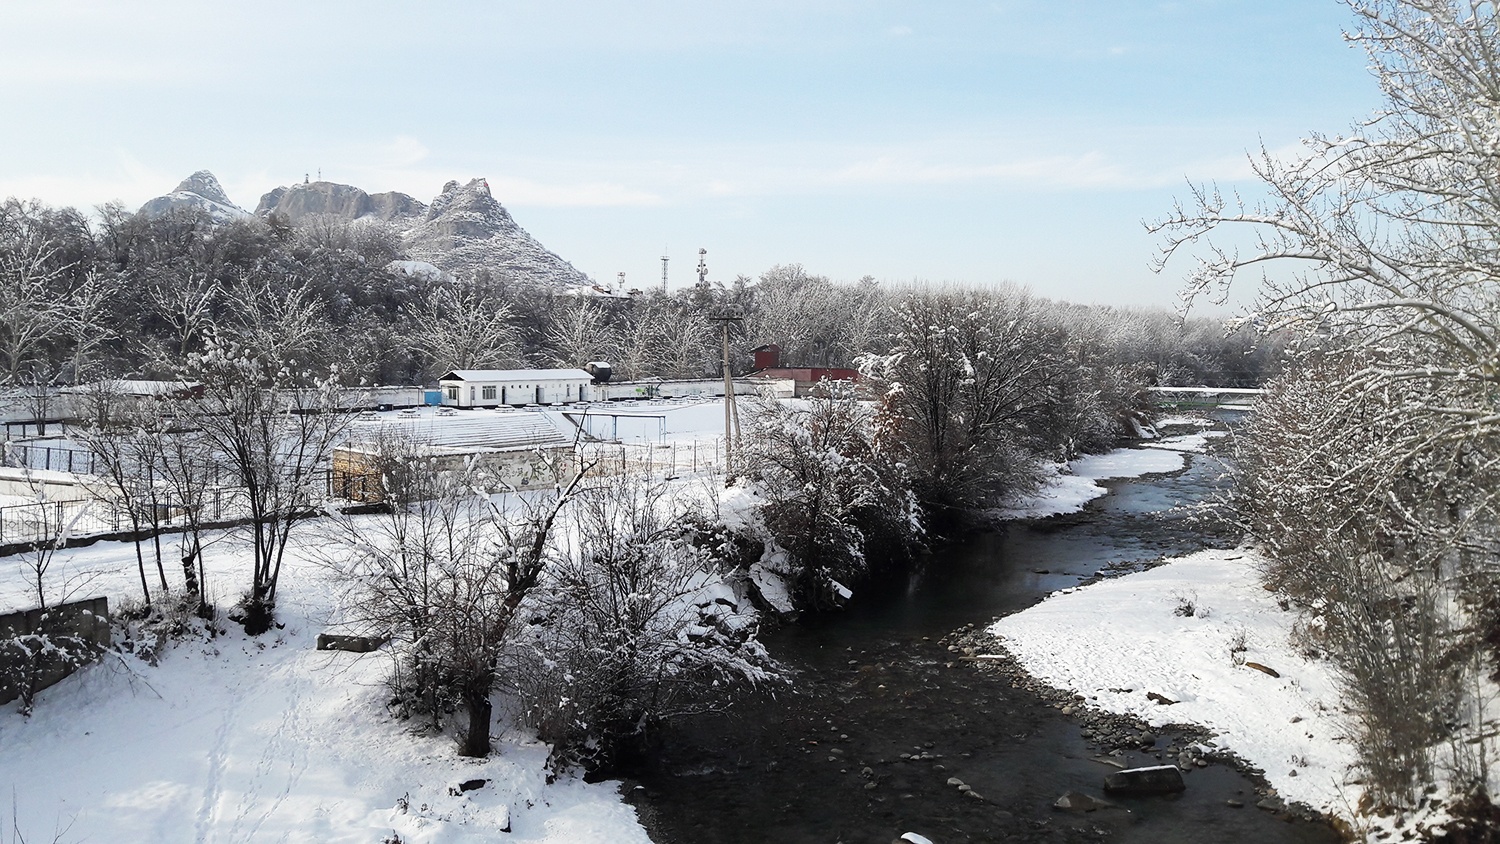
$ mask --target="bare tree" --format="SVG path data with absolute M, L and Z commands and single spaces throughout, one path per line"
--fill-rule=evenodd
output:
M 146 434 L 156 440 L 153 449 L 159 463 L 161 478 L 185 524 L 185 530 L 180 534 L 179 555 L 188 597 L 196 601 L 199 614 L 208 617 L 212 610 L 207 573 L 203 557 L 210 494 L 220 508 L 223 504 L 223 490 L 218 484 L 221 471 L 215 459 L 210 439 L 200 430 L 188 430 L 181 427 L 180 421 L 158 414 Z
M 1318 595 L 1308 609 L 1331 628 L 1335 661 L 1347 668 L 1351 695 L 1364 718 L 1361 744 L 1375 797 L 1398 807 L 1413 806 L 1431 768 L 1430 749 L 1445 740 L 1470 747 L 1467 764 L 1449 775 L 1460 801 L 1487 794 L 1487 764 L 1473 762 L 1493 755 L 1494 723 L 1478 699 L 1454 691 L 1475 688 L 1478 651 L 1497 582 L 1495 474 L 1500 418 L 1495 401 L 1500 347 L 1500 191 L 1496 191 L 1494 150 L 1500 145 L 1500 21 L 1494 4 L 1456 0 L 1348 0 L 1357 24 L 1349 39 L 1365 47 L 1385 98 L 1383 109 L 1344 136 L 1308 138 L 1303 155 L 1283 158 L 1264 150 L 1252 160 L 1265 196 L 1246 202 L 1207 186 L 1194 189 L 1192 202 L 1151 227 L 1164 238 L 1162 261 L 1191 252 L 1198 262 L 1187 278 L 1189 297 L 1223 296 L 1243 274 L 1256 273 L 1260 295 L 1245 320 L 1270 329 L 1295 329 L 1303 340 L 1305 366 L 1288 375 L 1266 405 L 1246 477 L 1245 495 L 1293 497 L 1308 514 L 1278 513 L 1270 502 L 1245 503 L 1258 531 L 1278 555 L 1273 580 Z M 1438 681 L 1416 663 L 1434 659 L 1460 673 L 1458 681 Z M 1247 230 L 1254 238 L 1244 250 L 1224 244 L 1235 230 Z
M 374 443 L 369 454 L 389 508 L 378 516 L 341 516 L 334 521 L 335 550 L 329 563 L 361 586 L 360 622 L 375 632 L 393 636 L 403 645 L 396 684 L 411 709 L 427 715 L 439 726 L 446 707 L 461 706 L 466 716 L 460 735 L 460 754 L 480 758 L 489 755 L 494 694 L 500 683 L 501 663 L 521 627 L 520 610 L 554 561 L 553 530 L 559 515 L 576 493 L 582 474 L 550 493 L 515 496 L 495 502 L 483 491 L 494 485 L 481 467 L 444 468 L 428 447 L 403 438 Z
M 169 265 L 150 268 L 146 289 L 146 301 L 151 312 L 163 321 L 170 329 L 167 352 L 176 360 L 184 360 L 190 351 L 197 351 L 214 319 L 213 307 L 222 295 L 222 286 L 202 267 Z
M 227 468 L 244 497 L 253 543 L 252 583 L 240 606 L 247 631 L 255 635 L 270 628 L 274 612 L 277 585 L 288 538 L 296 521 L 312 513 L 326 491 L 326 463 L 352 415 L 343 409 L 336 371 L 319 373 L 311 368 L 327 335 L 316 308 L 294 288 L 274 293 L 274 303 L 261 298 L 272 296 L 269 280 L 239 293 L 231 330 L 212 336 L 205 352 L 190 359 L 189 375 L 201 385 L 202 395 L 190 405 L 191 420 Z
M 91 453 L 93 462 L 91 491 L 103 506 L 117 513 L 124 513 L 130 524 L 145 606 L 149 608 L 152 602 L 151 589 L 148 583 L 144 556 L 141 545 L 146 521 L 154 518 L 149 513 L 154 507 L 156 497 L 150 489 L 154 454 L 145 437 L 145 430 L 153 424 L 149 414 L 137 397 L 125 395 L 116 382 L 106 380 L 92 384 L 78 396 L 78 423 L 72 428 L 72 436 Z M 162 595 L 170 589 L 159 554 L 156 563 Z
M 503 368 L 515 365 L 519 358 L 519 335 L 513 323 L 514 312 L 502 299 L 476 285 L 437 285 L 424 308 L 407 308 L 406 316 L 411 326 L 411 349 L 421 355 L 436 370 L 483 368 Z

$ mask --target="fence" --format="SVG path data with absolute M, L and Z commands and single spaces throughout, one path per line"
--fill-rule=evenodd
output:
M 0 506 L 0 546 L 11 546 L 65 540 L 72 537 L 92 536 L 134 532 L 138 521 L 142 531 L 184 529 L 189 523 L 189 508 L 174 496 L 164 493 L 154 502 L 140 502 L 133 519 L 129 508 L 119 502 L 97 499 L 51 501 Z M 196 507 L 197 521 L 203 525 L 224 524 L 244 518 L 248 512 L 245 493 L 241 490 L 220 487 L 205 490 L 201 501 Z
M 101 498 L 37 502 L 0 506 L 0 546 L 11 547 L 89 536 L 132 533 L 138 524 L 143 532 L 182 530 L 190 524 L 189 505 L 148 480 L 145 489 L 158 489 L 155 499 L 136 503 L 135 519 L 124 503 Z M 723 439 L 648 445 L 612 443 L 582 443 L 578 457 L 582 465 L 593 462 L 595 474 L 666 473 L 673 475 L 722 470 L 725 460 Z M 196 506 L 196 520 L 202 526 L 221 526 L 248 518 L 248 502 L 244 490 L 221 480 L 205 489 L 202 499 Z M 89 472 L 81 467 L 87 462 L 92 467 L 95 456 L 80 449 L 22 444 L 8 448 L 7 462 L 41 470 Z M 365 500 L 363 487 L 369 480 L 321 468 L 310 477 L 310 487 L 321 489 L 328 498 L 357 501 Z
M 80 474 L 96 474 L 97 455 L 84 449 L 66 446 L 42 446 L 30 443 L 11 442 L 5 448 L 4 465 L 37 470 L 57 471 Z
M 723 469 L 725 456 L 723 440 L 717 439 L 709 442 L 692 441 L 650 445 L 611 443 L 588 443 L 580 446 L 579 459 L 584 466 L 593 461 L 595 473 L 623 474 L 637 472 L 653 473 L 666 472 L 673 475 Z

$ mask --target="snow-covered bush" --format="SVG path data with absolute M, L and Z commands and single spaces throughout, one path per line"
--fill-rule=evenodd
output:
M 744 473 L 765 502 L 761 517 L 772 539 L 786 553 L 793 570 L 794 598 L 802 609 L 826 609 L 837 604 L 835 585 L 854 586 L 895 562 L 907 561 L 923 536 L 920 514 L 905 472 L 875 445 L 875 408 L 859 400 L 852 385 L 842 382 L 823 382 L 809 399 L 786 402 L 766 399 L 751 417 L 741 451 Z
M 739 606 L 717 565 L 694 536 L 676 489 L 633 473 L 597 480 L 575 503 L 569 547 L 549 570 L 534 610 L 539 616 L 530 640 L 531 656 L 518 678 L 529 716 L 560 762 L 601 772 L 621 763 L 648 740 L 655 725 L 674 716 L 723 708 L 735 689 L 780 680 L 779 668 L 756 639 L 758 624 L 753 610 Z

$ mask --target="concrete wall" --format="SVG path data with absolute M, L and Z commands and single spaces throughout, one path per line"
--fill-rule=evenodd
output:
M 0 615 L 0 705 L 22 696 L 29 686 L 32 694 L 58 682 L 97 657 L 111 642 L 107 598 L 99 598 L 56 605 L 45 610 L 35 609 Z M 52 646 L 38 654 L 35 636 L 47 636 Z

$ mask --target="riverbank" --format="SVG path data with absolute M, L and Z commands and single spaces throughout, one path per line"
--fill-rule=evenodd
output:
M 1039 682 L 1091 731 L 1110 733 L 1098 724 L 1119 723 L 1161 730 L 1186 725 L 1204 737 L 1172 754 L 1165 749 L 1155 755 L 1165 762 L 1193 768 L 1192 755 L 1220 756 L 1259 773 L 1269 788 L 1265 808 L 1278 809 L 1281 802 L 1299 804 L 1331 818 L 1360 837 L 1375 830 L 1376 822 L 1355 814 L 1362 795 L 1333 667 L 1298 642 L 1296 613 L 1260 585 L 1255 551 L 1242 549 L 1204 551 L 1168 561 L 1148 570 L 1060 591 L 1028 610 L 1000 619 L 986 629 L 990 647 L 980 654 L 1025 673 L 1017 682 Z

